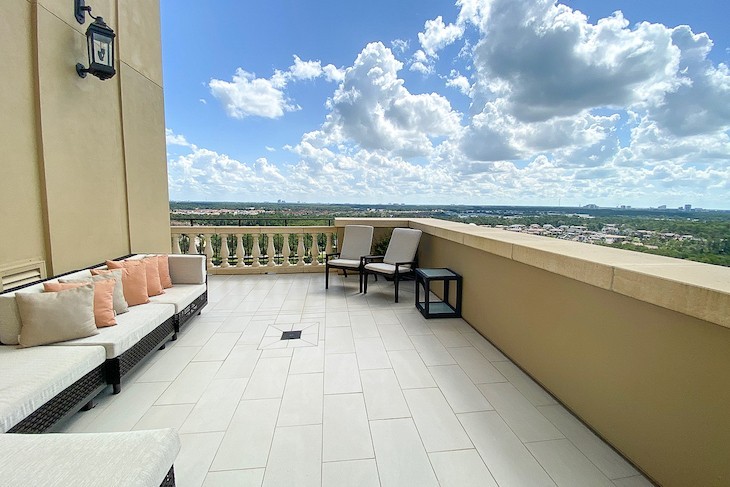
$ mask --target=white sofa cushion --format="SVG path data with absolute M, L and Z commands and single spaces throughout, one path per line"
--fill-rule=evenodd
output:
M 171 254 L 168 257 L 170 274 L 173 285 L 182 284 L 205 284 L 207 275 L 206 264 L 206 258 L 202 255 L 193 255 Z
M 106 355 L 103 347 L 39 347 L 20 349 L 13 346 L 0 346 L 0 421 L 0 431 L 5 432 L 11 428 L 59 393 L 105 361 Z M 0 483 L 6 486 L 4 478 Z M 0 467 L 0 471 L 6 472 Z
M 206 287 L 205 284 L 174 284 L 172 288 L 165 289 L 165 293 L 157 296 L 151 296 L 149 300 L 153 303 L 162 303 L 173 304 L 175 307 L 175 312 L 178 313 L 185 309 L 189 305 L 198 297 L 206 291 Z
M 329 260 L 328 264 L 332 266 L 341 267 L 346 267 L 356 269 L 358 269 L 360 264 L 360 260 L 356 260 L 337 258 L 339 259 L 333 259 Z
M 393 264 L 401 262 L 410 262 L 414 260 L 422 233 L 422 231 L 417 229 L 403 228 L 394 228 L 383 262 L 387 264 Z
M 118 324 L 114 326 L 101 328 L 98 335 L 79 339 L 66 341 L 58 345 L 69 346 L 104 346 L 107 358 L 115 358 L 136 344 L 145 336 L 169 318 L 176 312 L 173 304 L 150 303 L 142 305 L 129 307 L 129 312 L 116 316 Z
M 45 486 L 50 487 L 99 487 L 147 487 L 160 485 L 173 463 L 180 449 L 180 439 L 173 429 L 128 432 L 80 434 L 0 435 L 0 469 L 3 487 Z

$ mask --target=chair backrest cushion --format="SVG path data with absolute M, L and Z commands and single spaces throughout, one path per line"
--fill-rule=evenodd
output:
M 373 236 L 373 227 L 361 225 L 346 225 L 344 233 L 343 244 L 340 253 L 340 258 L 344 259 L 359 260 L 361 256 L 369 255 L 371 251 L 372 240 Z
M 414 260 L 420 239 L 422 234 L 422 230 L 403 228 L 394 228 L 384 259 L 384 263 L 393 264 L 400 262 L 410 262 Z

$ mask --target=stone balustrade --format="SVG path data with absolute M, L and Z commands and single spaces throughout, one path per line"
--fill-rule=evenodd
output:
M 337 249 L 336 228 L 332 226 L 308 226 L 304 227 L 282 226 L 244 226 L 240 227 L 226 226 L 221 227 L 201 226 L 197 227 L 173 226 L 171 230 L 171 252 L 177 254 L 206 254 L 208 272 L 212 274 L 261 274 L 269 272 L 323 272 L 325 255 Z

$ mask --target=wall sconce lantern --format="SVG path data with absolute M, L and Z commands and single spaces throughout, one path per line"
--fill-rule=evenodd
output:
M 74 0 L 76 20 L 82 25 L 85 21 L 85 15 L 87 11 L 94 21 L 86 31 L 89 65 L 88 69 L 80 63 L 76 65 L 76 70 L 80 77 L 84 78 L 89 73 L 102 80 L 108 79 L 114 76 L 116 73 L 114 66 L 114 42 L 115 34 L 113 30 L 106 24 L 101 16 L 95 17 L 91 14 L 91 6 L 85 6 L 85 0 Z

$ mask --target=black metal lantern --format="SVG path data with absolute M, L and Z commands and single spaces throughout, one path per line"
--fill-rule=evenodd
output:
M 95 17 L 91 16 L 91 7 L 85 6 L 82 0 L 75 0 L 76 10 L 76 17 L 80 24 L 84 22 L 85 12 L 89 12 L 90 16 L 96 20 L 89 26 L 86 32 L 89 67 L 87 68 L 80 63 L 76 65 L 76 70 L 80 77 L 86 77 L 87 72 L 103 80 L 113 77 L 116 73 L 114 66 L 114 42 L 115 34 L 113 30 L 106 24 L 101 16 Z

